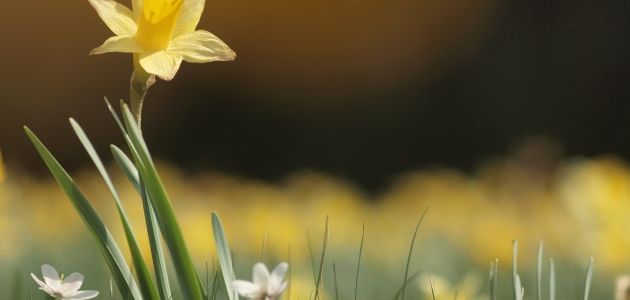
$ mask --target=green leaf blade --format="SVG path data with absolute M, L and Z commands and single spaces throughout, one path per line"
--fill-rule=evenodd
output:
M 115 241 L 98 215 L 82 193 L 70 177 L 47 149 L 30 129 L 24 127 L 27 135 L 34 145 L 42 158 L 64 192 L 68 197 L 86 226 L 103 257 L 122 295 L 128 299 L 138 300 L 143 299 L 139 289 L 123 256 Z
M 230 300 L 239 300 L 238 295 L 232 288 L 232 283 L 235 279 L 235 276 L 231 257 L 227 241 L 223 227 L 219 217 L 217 213 L 213 211 L 212 214 L 212 223 L 214 239 L 218 254 L 225 285 L 225 289 Z
M 129 138 L 133 147 L 132 151 L 137 151 L 140 176 L 142 177 L 145 182 L 149 195 L 153 202 L 159 224 L 161 225 L 161 231 L 175 269 L 184 299 L 189 300 L 201 300 L 205 298 L 205 293 L 202 287 L 201 281 L 196 271 L 179 225 L 173 210 L 171 203 L 158 175 L 148 150 L 128 107 L 123 104 L 123 115 Z

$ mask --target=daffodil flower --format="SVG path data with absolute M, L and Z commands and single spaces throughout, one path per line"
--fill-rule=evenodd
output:
M 253 282 L 241 280 L 236 280 L 232 282 L 232 287 L 238 294 L 251 300 L 272 300 L 277 298 L 288 286 L 288 282 L 283 282 L 284 275 L 288 268 L 288 264 L 282 261 L 270 274 L 267 268 L 263 263 L 256 263 L 253 268 Z
M 78 300 L 91 299 L 97 296 L 100 292 L 96 291 L 78 291 L 82 284 L 84 279 L 83 275 L 76 272 L 65 278 L 60 278 L 56 270 L 51 266 L 46 264 L 41 267 L 43 276 L 45 282 L 40 281 L 32 272 L 31 275 L 36 282 L 40 285 L 40 289 L 44 290 L 48 294 L 56 299 L 65 300 Z
M 202 63 L 216 61 L 230 61 L 235 59 L 236 55 L 228 46 L 217 37 L 209 32 L 201 30 L 195 30 L 203 10 L 205 0 L 132 0 L 132 10 L 114 0 L 88 0 L 105 23 L 116 35 L 106 40 L 103 45 L 92 50 L 90 54 L 98 54 L 110 52 L 134 53 L 134 62 L 135 76 L 142 77 L 143 85 L 149 78 L 149 74 L 153 74 L 167 81 L 173 79 L 183 60 L 195 63 Z

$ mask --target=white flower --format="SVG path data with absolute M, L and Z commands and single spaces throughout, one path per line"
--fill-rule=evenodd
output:
M 236 280 L 232 282 L 232 289 L 242 296 L 252 300 L 272 300 L 279 296 L 288 286 L 288 280 L 283 283 L 284 275 L 288 268 L 288 263 L 282 262 L 270 274 L 266 266 L 262 263 L 256 263 L 253 268 L 253 282 L 242 280 Z
M 51 296 L 61 300 L 77 300 L 90 299 L 96 297 L 99 292 L 97 291 L 78 291 L 82 284 L 84 279 L 83 275 L 79 273 L 73 273 L 64 279 L 59 277 L 58 272 L 51 266 L 46 264 L 41 267 L 45 283 L 41 281 L 31 272 L 33 279 L 41 286 L 39 287 Z

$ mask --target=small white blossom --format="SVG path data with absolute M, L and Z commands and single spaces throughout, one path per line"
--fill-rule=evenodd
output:
M 79 273 L 73 273 L 64 279 L 65 278 L 60 278 L 58 272 L 51 266 L 46 264 L 41 267 L 45 283 L 41 281 L 31 272 L 32 278 L 41 286 L 39 287 L 51 296 L 61 300 L 78 300 L 91 299 L 97 296 L 99 292 L 97 291 L 78 291 L 82 284 L 84 279 L 83 275 Z
M 238 294 L 251 300 L 272 300 L 277 298 L 288 286 L 288 281 L 283 282 L 284 275 L 288 268 L 288 263 L 282 262 L 270 274 L 266 266 L 262 263 L 256 263 L 253 268 L 253 282 L 242 280 L 236 280 L 232 282 L 232 287 Z

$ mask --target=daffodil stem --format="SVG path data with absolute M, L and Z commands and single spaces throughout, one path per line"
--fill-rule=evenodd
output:
M 138 124 L 138 128 L 141 128 L 141 115 L 143 103 L 147 92 L 149 87 L 155 83 L 155 76 L 146 72 L 139 62 L 139 54 L 133 54 L 134 67 L 134 71 L 132 75 L 130 86 L 130 100 L 131 110 L 135 120 Z

